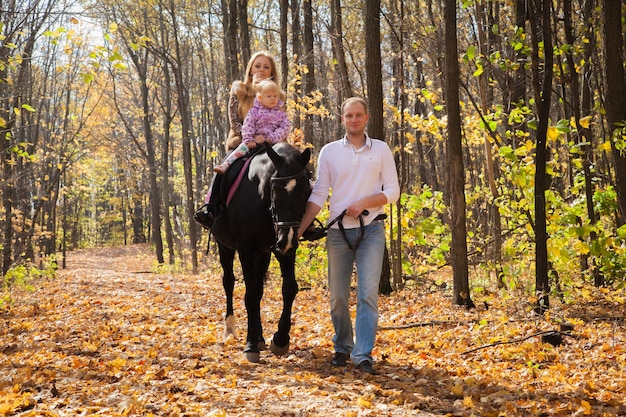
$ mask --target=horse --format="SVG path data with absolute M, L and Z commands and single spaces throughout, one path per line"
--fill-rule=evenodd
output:
M 308 168 L 310 149 L 300 150 L 285 142 L 272 145 L 265 144 L 265 153 L 256 153 L 251 159 L 232 197 L 224 198 L 232 184 L 238 180 L 239 171 L 234 164 L 225 174 L 221 185 L 222 199 L 228 205 L 218 213 L 213 224 L 212 233 L 218 245 L 220 263 L 223 271 L 223 285 L 226 295 L 226 312 L 225 323 L 226 333 L 234 333 L 233 293 L 235 280 L 233 269 L 235 251 L 239 255 L 245 286 L 245 306 L 247 314 L 247 333 L 244 354 L 249 362 L 260 362 L 260 350 L 265 348 L 260 312 L 260 304 L 263 294 L 265 280 L 272 252 L 279 263 L 282 277 L 283 310 L 269 349 L 277 356 L 286 355 L 289 350 L 292 305 L 298 291 L 295 275 L 295 259 L 298 242 L 297 232 L 310 191 L 310 172 Z

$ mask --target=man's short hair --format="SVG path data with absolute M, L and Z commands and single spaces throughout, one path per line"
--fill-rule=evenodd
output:
M 344 109 L 350 104 L 357 103 L 361 103 L 364 108 L 366 114 L 368 114 L 368 105 L 366 101 L 363 98 L 359 97 L 350 97 L 344 101 L 341 107 L 341 112 L 342 116 L 344 113 Z

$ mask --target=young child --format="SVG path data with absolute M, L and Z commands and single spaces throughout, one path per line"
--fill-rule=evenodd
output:
M 290 129 L 290 123 L 286 113 L 283 108 L 284 104 L 280 98 L 282 93 L 281 89 L 274 81 L 268 80 L 264 80 L 259 83 L 257 87 L 257 93 L 252 107 L 245 118 L 242 130 L 242 143 L 220 164 L 214 167 L 214 171 L 220 174 L 224 174 L 230 165 L 237 159 L 243 156 L 259 144 L 266 142 L 275 144 L 286 139 Z

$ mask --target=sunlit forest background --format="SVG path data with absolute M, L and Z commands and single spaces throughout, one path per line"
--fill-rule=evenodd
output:
M 249 57 L 258 50 L 269 50 L 277 59 L 294 134 L 316 156 L 323 145 L 342 136 L 338 106 L 353 94 L 368 98 L 372 112 L 371 135 L 387 141 L 394 149 L 403 195 L 388 213 L 391 288 L 413 285 L 432 272 L 453 264 L 450 204 L 456 194 L 450 182 L 450 88 L 457 92 L 464 185 L 466 264 L 473 292 L 490 288 L 530 290 L 535 287 L 537 230 L 544 226 L 549 286 L 542 289 L 565 299 L 576 297 L 584 284 L 622 288 L 626 280 L 626 140 L 626 92 L 624 81 L 625 2 L 607 0 L 467 0 L 455 2 L 456 38 L 451 41 L 444 29 L 444 1 L 284 0 L 156 0 L 44 1 L 16 0 L 0 2 L 0 199 L 0 249 L 5 288 L 25 268 L 63 267 L 67 252 L 82 248 L 151 242 L 156 267 L 198 271 L 206 259 L 217 257 L 212 243 L 205 254 L 208 236 L 191 218 L 208 190 L 214 165 L 224 157 L 224 141 L 228 133 L 227 104 L 230 85 L 241 77 Z M 300 245 L 298 271 L 301 280 L 325 279 L 324 241 Z M 454 77 L 445 54 L 456 53 L 459 75 Z

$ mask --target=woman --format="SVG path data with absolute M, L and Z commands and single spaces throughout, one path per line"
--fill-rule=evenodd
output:
M 242 128 L 242 141 L 228 156 L 222 163 L 214 167 L 214 171 L 223 175 L 233 162 L 245 155 L 258 144 L 265 142 L 273 144 L 286 140 L 288 134 L 291 126 L 283 102 L 280 98 L 284 96 L 281 88 L 272 80 L 266 79 L 258 83 L 257 94 L 252 107 L 248 112 Z
M 237 147 L 241 142 L 241 134 L 243 123 L 248 112 L 252 107 L 256 93 L 256 85 L 260 82 L 267 79 L 275 81 L 280 86 L 280 80 L 275 60 L 269 52 L 265 51 L 259 51 L 252 56 L 248 62 L 243 80 L 233 82 L 229 96 L 228 109 L 230 127 L 230 131 L 225 144 L 227 152 L 231 151 Z M 216 174 L 213 179 L 211 187 L 205 199 L 208 205 L 209 228 L 216 216 L 220 207 L 221 201 L 220 191 L 222 174 Z M 284 102 L 285 98 L 283 93 L 280 98 Z
M 235 81 L 232 86 L 230 93 L 228 107 L 230 126 L 230 130 L 226 145 L 227 152 L 233 150 L 241 141 L 241 130 L 246 116 L 253 104 L 256 93 L 256 85 L 261 81 L 267 79 L 272 80 L 281 87 L 281 85 L 274 58 L 268 51 L 260 51 L 253 55 L 248 63 L 243 81 Z M 281 99 L 284 103 L 285 97 L 283 92 Z

